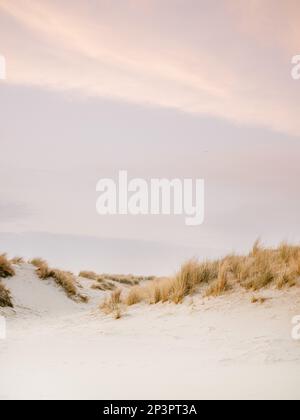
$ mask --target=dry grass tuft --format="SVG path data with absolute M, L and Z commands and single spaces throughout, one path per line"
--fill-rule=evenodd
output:
M 281 290 L 285 287 L 293 287 L 297 284 L 297 280 L 299 276 L 298 272 L 298 268 L 291 267 L 280 273 L 279 274 L 276 283 L 277 289 Z
M 0 284 L 0 307 L 8 307 L 13 308 L 13 306 L 10 292 L 9 291 L 1 282 Z
M 77 290 L 74 278 L 72 274 L 71 273 L 59 270 L 53 270 L 50 272 L 50 276 L 55 280 L 56 284 L 57 284 L 63 288 L 69 297 L 73 297 L 77 296 Z
M 99 275 L 91 271 L 82 271 L 79 273 L 79 277 L 80 277 L 91 280 L 97 281 L 99 277 Z
M 178 304 L 182 302 L 185 297 L 193 293 L 194 293 L 196 286 L 202 282 L 200 277 L 202 272 L 199 269 L 199 264 L 195 260 L 191 260 L 182 266 L 180 271 L 175 277 L 172 282 L 170 291 L 171 293 L 170 298 L 174 303 Z
M 43 265 L 46 264 L 47 264 L 47 262 L 41 258 L 35 258 L 31 260 L 30 259 L 29 264 L 31 264 L 37 268 L 38 268 Z
M 194 294 L 197 289 L 201 286 L 204 286 L 208 284 L 218 277 L 219 269 L 219 261 L 211 262 L 200 263 L 195 260 L 191 260 L 184 264 L 178 274 L 171 280 L 170 287 L 170 295 L 168 300 L 177 304 L 181 303 L 186 296 Z
M 92 285 L 91 288 L 91 289 L 103 291 L 112 291 L 116 289 L 116 287 L 112 282 L 108 282 L 102 281 L 104 282 L 100 281 L 102 282 L 97 282 Z
M 159 280 L 161 281 L 157 281 L 153 282 L 151 286 L 147 287 L 147 289 L 146 289 L 148 293 L 143 296 L 147 296 L 150 304 L 157 304 L 160 302 L 166 302 L 168 299 L 171 292 L 171 285 L 164 280 Z M 142 293 L 140 296 L 142 297 Z
M 263 249 L 263 246 L 262 246 L 260 238 L 258 239 L 257 239 L 253 245 L 252 250 L 249 255 L 250 257 L 254 257 L 258 256 Z
M 4 278 L 11 277 L 15 275 L 15 272 L 10 261 L 7 258 L 6 254 L 2 254 L 1 256 L 0 254 L 0 278 Z
M 15 257 L 10 260 L 11 264 L 18 265 L 26 264 L 25 263 L 25 262 L 24 258 L 20 257 Z
M 44 280 L 49 279 L 53 279 L 57 285 L 63 288 L 68 297 L 72 298 L 74 300 L 78 300 L 84 303 L 88 302 L 88 297 L 80 294 L 77 290 L 76 281 L 73 274 L 70 272 L 50 268 L 45 260 L 40 258 L 36 258 L 29 262 L 37 268 L 36 272 L 40 279 Z
M 147 277 L 128 275 L 122 275 L 102 274 L 98 274 L 92 271 L 81 271 L 79 274 L 80 277 L 100 282 L 113 282 L 129 286 L 133 286 L 137 285 L 143 281 L 149 281 L 154 280 L 154 277 Z
M 77 299 L 82 303 L 88 303 L 89 301 L 89 297 L 85 295 L 77 294 Z
M 219 296 L 224 293 L 229 289 L 228 279 L 229 273 L 229 269 L 227 264 L 225 260 L 220 267 L 217 280 L 210 286 L 206 292 L 206 297 L 211 297 L 209 296 L 215 297 Z
M 143 286 L 137 286 L 129 291 L 124 303 L 130 306 L 145 301 L 151 304 L 170 302 L 177 304 L 181 303 L 185 297 L 194 293 L 198 287 L 208 283 L 218 276 L 218 262 L 207 262 L 200 264 L 195 260 L 193 259 L 184 264 L 179 272 L 173 278 L 156 279 Z
M 37 268 L 37 270 L 36 271 L 38 276 L 42 279 L 46 279 L 52 276 L 50 275 L 51 271 L 49 268 L 48 263 L 44 260 L 40 258 L 36 258 L 28 262 Z
M 126 305 L 128 306 L 132 306 L 137 304 L 143 301 L 144 296 L 143 295 L 142 289 L 138 287 L 133 287 L 129 292 L 125 300 Z
M 110 281 L 118 283 L 122 285 L 133 286 L 137 285 L 144 281 L 151 281 L 155 279 L 155 277 L 139 276 L 135 276 L 130 274 L 128 275 L 119 275 L 103 274 L 99 276 L 98 281 Z
M 104 302 L 100 305 L 100 309 L 106 314 L 111 314 L 113 315 L 115 319 L 120 319 L 122 315 L 122 304 L 121 295 L 122 291 L 119 289 L 110 294 L 110 296 L 104 300 Z
M 91 289 L 95 290 L 106 291 L 112 291 L 116 289 L 117 287 L 112 281 L 104 280 L 101 275 L 98 275 L 97 273 L 90 271 L 83 271 L 79 273 L 79 277 L 94 281 L 95 283 L 91 285 Z
M 299 280 L 300 276 L 300 247 L 286 244 L 286 243 L 281 244 L 277 249 L 265 248 L 257 241 L 254 245 L 251 253 L 246 257 L 226 257 L 231 266 L 231 272 L 235 280 L 243 287 L 249 290 L 257 291 L 273 285 L 280 289 L 287 287 L 295 286 Z
M 267 300 L 267 298 L 261 297 L 256 297 L 254 296 L 251 301 L 251 303 L 255 304 L 259 303 L 257 304 L 262 304 L 266 302 Z

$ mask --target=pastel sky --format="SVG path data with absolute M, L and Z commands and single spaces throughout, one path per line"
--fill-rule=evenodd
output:
M 7 79 L 0 82 L 0 248 L 4 251 L 32 256 L 41 250 L 46 258 L 75 270 L 86 263 L 96 270 L 165 273 L 175 270 L 185 258 L 196 256 L 204 258 L 232 251 L 243 252 L 259 236 L 271 244 L 286 240 L 299 241 L 300 117 L 300 82 L 291 78 L 291 58 L 300 53 L 300 4 L 298 0 L 277 1 L 273 0 L 113 0 L 0 0 L 0 54 L 6 58 Z M 206 218 L 203 227 L 187 228 L 180 217 L 124 217 L 104 218 L 97 215 L 95 186 L 100 177 L 113 177 L 120 169 L 126 169 L 132 177 L 185 177 L 204 178 L 206 182 Z M 70 258 L 76 254 L 76 263 Z

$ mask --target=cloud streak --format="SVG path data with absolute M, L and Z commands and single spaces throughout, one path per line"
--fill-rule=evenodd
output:
M 0 22 L 5 21 L 0 30 L 1 39 L 7 40 L 4 47 L 8 63 L 8 83 L 40 86 L 44 88 L 62 91 L 72 90 L 84 96 L 97 96 L 151 106 L 174 108 L 182 111 L 221 118 L 240 124 L 260 125 L 300 137 L 300 122 L 298 116 L 299 90 L 290 76 L 290 59 L 299 37 L 299 30 L 296 24 L 300 17 L 299 2 L 289 0 L 279 5 L 254 1 L 249 5 L 239 1 L 224 0 L 220 2 L 166 0 L 163 5 L 156 0 L 148 1 L 138 1 L 128 0 L 112 2 L 101 0 L 94 6 L 75 1 L 0 0 Z

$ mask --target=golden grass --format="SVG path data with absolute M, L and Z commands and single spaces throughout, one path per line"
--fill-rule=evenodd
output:
M 291 268 L 286 268 L 283 272 L 279 273 L 278 277 L 276 281 L 276 285 L 279 290 L 283 289 L 285 287 L 292 287 L 296 286 L 297 282 L 298 277 L 299 279 L 298 269 L 293 267 L 289 267 Z
M 107 282 L 103 281 L 104 282 L 98 282 L 94 283 L 91 287 L 91 289 L 95 290 L 106 291 L 112 291 L 116 289 L 116 286 L 112 283 L 111 282 Z
M 112 281 L 104 280 L 101 275 L 99 275 L 96 273 L 92 271 L 83 271 L 79 273 L 79 277 L 90 280 L 94 281 L 94 284 L 91 285 L 91 289 L 95 290 L 106 291 L 112 291 L 116 289 L 117 287 Z
M 36 271 L 38 276 L 43 280 L 48 279 L 53 279 L 57 285 L 61 287 L 66 292 L 67 296 L 75 300 L 79 300 L 84 303 L 88 301 L 87 297 L 80 294 L 77 290 L 75 278 L 71 272 L 64 271 L 56 269 L 51 269 L 46 261 L 40 258 L 35 258 L 29 262 L 36 267 Z
M 47 265 L 47 262 L 41 258 L 35 258 L 31 260 L 28 262 L 38 268 L 43 265 Z
M 97 281 L 99 277 L 99 275 L 91 271 L 82 271 L 79 273 L 79 277 L 80 277 L 91 280 Z
M 251 302 L 254 304 L 262 304 L 266 302 L 267 300 L 267 298 L 261 297 L 254 297 L 256 296 L 252 297 Z
M 248 256 L 244 257 L 228 257 L 224 259 L 229 265 L 233 280 L 237 281 L 241 286 L 249 290 L 257 291 L 270 286 L 274 286 L 280 289 L 294 286 L 299 282 L 300 274 L 300 247 L 283 243 L 277 248 L 265 248 L 257 241 L 254 245 L 252 250 Z
M 113 314 L 117 318 L 121 318 L 123 305 L 131 306 L 143 302 L 150 304 L 169 302 L 179 304 L 183 302 L 186 297 L 199 293 L 209 297 L 219 296 L 230 290 L 241 288 L 255 292 L 270 287 L 281 289 L 298 286 L 300 278 L 300 246 L 283 243 L 277 248 L 265 248 L 260 241 L 256 241 L 250 253 L 244 256 L 234 255 L 229 255 L 220 260 L 203 262 L 201 263 L 194 259 L 183 265 L 177 274 L 172 277 L 160 279 L 152 277 L 140 277 L 129 275 L 115 275 L 103 274 L 99 275 L 91 271 L 81 271 L 80 276 L 94 281 L 91 288 L 103 291 L 112 291 L 109 297 L 102 303 L 101 308 L 104 312 Z M 81 296 L 77 291 L 77 284 L 73 273 L 49 268 L 47 262 L 40 258 L 36 258 L 30 261 L 36 268 L 38 276 L 42 279 L 53 278 L 58 285 L 63 288 L 69 297 L 83 301 L 87 300 L 86 296 Z M 12 261 L 16 264 L 24 262 L 22 258 L 16 258 L 9 262 L 5 255 L 0 255 L 0 277 L 6 277 L 14 275 L 14 271 L 12 267 Z M 120 289 L 116 290 L 116 284 L 131 287 L 122 294 Z
M 16 256 L 18 257 L 15 257 L 10 260 L 11 264 L 17 265 L 21 265 L 25 263 L 25 262 L 24 258 L 20 257 Z
M 36 271 L 38 276 L 42 279 L 46 279 L 50 277 L 51 277 L 51 271 L 46 261 L 40 258 L 36 258 L 30 261 L 29 262 L 29 263 L 36 267 L 37 270 Z
M 106 315 L 111 314 L 113 315 L 115 319 L 120 319 L 122 315 L 122 302 L 121 295 L 122 291 L 119 289 L 110 294 L 110 296 L 105 299 L 100 306 L 100 308 Z
M 160 302 L 172 302 L 178 304 L 182 302 L 186 296 L 193 294 L 199 286 L 207 284 L 215 278 L 218 274 L 218 262 L 208 262 L 200 264 L 195 260 L 193 259 L 184 264 L 178 274 L 177 274 L 172 278 L 155 279 L 142 286 L 136 286 L 130 290 L 125 298 L 124 303 L 129 306 L 145 301 L 150 304 L 156 304 Z
M 192 294 L 195 290 L 195 288 L 198 283 L 200 271 L 199 270 L 199 266 L 197 262 L 192 260 L 183 265 L 179 273 L 175 276 L 173 280 L 170 284 L 170 298 L 175 304 L 181 303 L 184 298 L 188 295 Z M 160 302 L 163 299 L 159 299 Z
M 138 285 L 140 282 L 145 281 L 149 281 L 154 280 L 154 277 L 148 277 L 128 275 L 124 275 L 104 274 L 98 274 L 92 271 L 81 271 L 79 274 L 80 277 L 100 282 L 113 282 L 118 283 L 122 285 L 133 286 Z
M 148 285 L 145 289 L 145 292 L 140 295 L 141 300 L 144 296 L 144 298 L 148 299 L 149 303 L 152 304 L 156 304 L 160 302 L 166 302 L 172 292 L 172 287 L 171 282 L 166 279 L 162 279 L 164 280 L 157 280 Z M 137 289 L 136 292 L 137 294 Z
M 219 269 L 218 276 L 217 280 L 208 288 L 205 295 L 208 297 L 213 296 L 211 297 L 216 297 L 221 295 L 228 290 L 229 287 L 228 280 L 229 273 L 228 262 L 225 260 Z
M 52 270 L 51 273 L 51 277 L 54 278 L 55 282 L 64 289 L 68 296 L 71 297 L 77 296 L 77 290 L 73 275 L 67 272 L 59 270 Z
M 83 303 L 88 303 L 89 301 L 89 297 L 85 295 L 79 294 L 77 294 L 77 300 L 78 300 Z
M 220 260 L 205 262 L 201 263 L 196 260 L 192 260 L 183 265 L 178 273 L 171 278 L 150 280 L 146 285 L 139 285 L 131 288 L 123 300 L 124 304 L 131 306 L 141 302 L 156 304 L 160 302 L 169 302 L 180 304 L 187 296 L 191 296 L 196 293 L 203 293 L 207 297 L 217 297 L 233 289 L 243 288 L 250 291 L 257 291 L 271 287 L 280 289 L 292 287 L 299 285 L 300 275 L 300 246 L 290 245 L 283 243 L 277 249 L 263 247 L 260 241 L 256 241 L 250 253 L 245 256 L 229 255 Z
M 7 254 L 3 254 L 1 255 L 0 256 L 0 278 L 4 278 L 14 276 L 15 274 L 15 272 L 10 261 L 8 259 L 6 255 Z
M 121 275 L 101 274 L 103 275 L 99 276 L 98 281 L 101 280 L 109 280 L 118 283 L 122 285 L 134 286 L 144 281 L 151 281 L 155 279 L 155 277 L 151 276 L 136 276 L 129 274 L 131 275 Z
M 10 307 L 12 308 L 13 306 L 11 298 L 11 295 L 8 289 L 0 282 L 0 307 Z
M 129 292 L 127 296 L 126 297 L 125 302 L 127 306 L 132 306 L 142 302 L 143 298 L 143 296 L 139 287 L 133 287 Z

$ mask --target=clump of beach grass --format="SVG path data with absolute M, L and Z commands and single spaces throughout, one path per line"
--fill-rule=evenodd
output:
M 221 295 L 225 293 L 229 288 L 228 280 L 229 272 L 228 265 L 226 261 L 220 266 L 218 273 L 218 277 L 217 280 L 213 282 L 213 283 L 207 290 L 205 295 L 208 297 L 216 297 Z
M 9 290 L 0 282 L 0 307 L 8 307 L 13 308 L 13 305 L 11 295 Z
M 15 257 L 10 260 L 11 264 L 16 265 L 20 265 L 25 264 L 25 262 L 24 258 L 16 256 L 17 257 Z
M 91 289 L 95 290 L 104 291 L 112 291 L 116 289 L 116 285 L 111 282 L 106 282 L 102 281 L 104 282 L 95 282 L 95 283 L 91 285 Z
M 218 262 L 206 262 L 202 264 L 198 263 L 194 258 L 183 265 L 178 273 L 174 277 L 170 278 L 155 279 L 142 286 L 137 286 L 129 290 L 124 302 L 128 305 L 131 306 L 144 301 L 150 304 L 155 304 L 160 303 L 171 302 L 179 305 L 184 299 L 186 297 L 193 294 L 198 288 L 207 284 L 218 276 Z
M 253 296 L 251 300 L 251 303 L 256 304 L 262 304 L 266 302 L 267 300 L 267 298 L 263 297 L 259 297 Z
M 92 271 L 82 271 L 79 273 L 79 277 L 93 281 L 93 284 L 89 287 L 94 290 L 105 291 L 112 291 L 116 289 L 117 289 L 117 285 L 114 282 L 104 279 L 103 275 L 100 275 Z
M 87 297 L 78 293 L 76 283 L 75 277 L 71 272 L 54 269 L 49 267 L 46 261 L 40 258 L 35 258 L 29 262 L 36 267 L 36 272 L 40 279 L 44 280 L 49 279 L 53 279 L 57 285 L 61 287 L 65 292 L 67 296 L 75 300 L 79 300 L 84 303 L 88 301 Z
M 100 308 L 105 314 L 110 315 L 110 314 L 116 319 L 120 319 L 122 316 L 122 302 L 121 295 L 122 291 L 119 289 L 113 292 L 101 303 Z
M 299 285 L 300 275 L 300 246 L 283 243 L 277 248 L 265 248 L 258 239 L 254 244 L 249 254 L 243 256 L 231 254 L 219 260 L 202 262 L 193 259 L 184 264 L 176 275 L 169 278 L 156 279 L 145 284 L 132 287 L 123 300 L 124 304 L 131 306 L 141 302 L 152 304 L 168 302 L 178 304 L 182 303 L 186 297 L 203 292 L 205 297 L 216 297 L 233 290 L 244 289 L 255 292 L 272 287 L 279 289 L 294 287 Z
M 6 255 L 7 254 L 4 254 L 0 255 L 0 278 L 4 278 L 11 277 L 15 275 L 15 272 L 12 266 L 12 264 L 8 259 Z
M 112 282 L 117 283 L 121 285 L 128 286 L 134 286 L 139 284 L 143 281 L 149 281 L 154 280 L 154 276 L 135 276 L 131 274 L 127 275 L 109 274 L 98 274 L 92 271 L 82 271 L 79 273 L 79 277 L 85 278 L 87 279 L 96 281 L 100 283 L 103 282 Z
M 86 279 L 91 280 L 97 281 L 99 277 L 99 275 L 92 271 L 82 271 L 79 273 L 79 277 Z
M 126 297 L 125 302 L 127 306 L 132 306 L 137 304 L 143 301 L 143 289 L 142 289 L 138 287 L 135 287 L 131 288 L 127 296 Z

